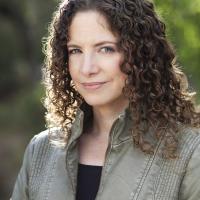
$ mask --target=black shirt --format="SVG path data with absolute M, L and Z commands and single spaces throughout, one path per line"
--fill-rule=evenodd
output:
M 81 164 L 79 163 L 78 169 L 77 184 L 77 189 L 76 200 L 95 200 L 96 195 L 98 191 L 100 180 L 101 176 L 102 166 L 97 166 Z

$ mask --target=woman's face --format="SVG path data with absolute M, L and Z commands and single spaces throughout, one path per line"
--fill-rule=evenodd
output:
M 105 18 L 97 12 L 93 11 L 88 11 L 84 12 L 78 12 L 73 19 L 69 31 L 69 41 L 67 45 L 68 46 L 69 62 L 69 71 L 73 81 L 77 90 L 88 104 L 92 106 L 100 106 L 111 105 L 115 104 L 119 105 L 127 101 L 122 93 L 122 89 L 125 84 L 126 75 L 120 71 L 120 66 L 123 60 L 123 54 L 118 50 L 117 45 L 118 39 L 109 29 L 108 23 Z

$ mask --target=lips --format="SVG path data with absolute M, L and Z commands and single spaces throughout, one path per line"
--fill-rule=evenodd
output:
M 92 86 L 104 84 L 106 82 L 92 82 L 88 83 L 81 83 L 85 86 Z
M 106 82 L 91 82 L 87 83 L 82 83 L 83 87 L 86 89 L 92 90 L 97 89 L 104 85 Z

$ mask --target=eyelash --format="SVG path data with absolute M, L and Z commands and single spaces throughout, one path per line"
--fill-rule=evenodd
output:
M 111 53 L 115 52 L 115 49 L 111 47 L 104 47 L 100 49 L 105 49 L 108 50 L 104 53 Z
M 107 46 L 103 47 L 99 50 L 102 51 L 100 50 L 105 49 L 107 50 L 103 53 L 111 53 L 115 52 L 115 49 L 111 47 Z M 81 50 L 79 49 L 72 49 L 68 51 L 69 55 L 72 54 L 82 53 L 81 52 Z M 74 51 L 75 51 L 75 52 L 74 53 Z M 78 51 L 78 52 L 77 53 L 77 51 Z
M 72 49 L 68 51 L 68 54 L 77 54 L 75 53 L 73 52 L 78 50 L 80 54 L 80 50 L 78 49 Z

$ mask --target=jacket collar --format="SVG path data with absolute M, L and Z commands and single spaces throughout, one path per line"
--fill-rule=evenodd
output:
M 112 144 L 115 145 L 116 145 L 122 142 L 131 138 L 131 135 L 129 131 L 128 131 L 132 124 L 131 112 L 129 106 L 127 108 L 123 110 L 123 111 L 114 122 L 111 129 L 112 139 Z M 90 125 L 92 122 L 93 115 L 92 111 L 92 107 L 90 106 L 85 102 L 83 102 L 79 108 L 77 110 L 75 119 L 72 125 L 71 134 L 71 136 L 69 140 L 69 144 L 78 139 L 82 133 L 85 126 Z

